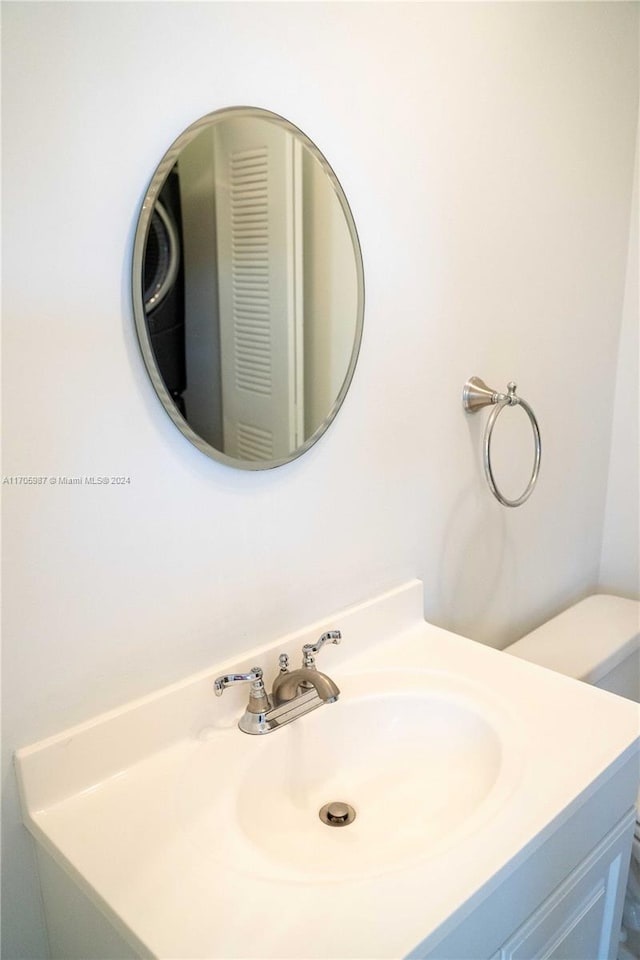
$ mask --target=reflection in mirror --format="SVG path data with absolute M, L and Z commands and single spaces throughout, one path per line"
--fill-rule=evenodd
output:
M 320 437 L 336 415 L 353 375 L 362 332 L 363 308 L 362 262 L 355 226 L 344 194 L 326 159 L 303 133 L 278 115 L 252 108 L 233 108 L 208 115 L 189 127 L 175 142 L 158 167 L 142 206 L 134 246 L 133 279 L 134 314 L 144 359 L 156 391 L 174 422 L 203 452 L 228 464 L 249 469 L 275 467 L 300 455 Z

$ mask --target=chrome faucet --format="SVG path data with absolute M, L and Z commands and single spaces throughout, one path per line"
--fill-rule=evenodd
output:
M 263 679 L 263 670 L 259 667 L 253 667 L 248 673 L 235 673 L 218 677 L 214 683 L 214 692 L 220 697 L 227 687 L 242 682 L 251 682 L 248 706 L 237 724 L 241 731 L 250 734 L 266 734 L 287 724 L 324 704 L 336 702 L 341 692 L 331 678 L 316 669 L 315 656 L 326 642 L 337 644 L 341 641 L 341 631 L 333 630 L 323 634 L 315 644 L 305 644 L 302 650 L 303 664 L 299 669 L 290 671 L 288 654 L 280 654 L 280 671 L 274 680 L 271 697 L 267 693 Z

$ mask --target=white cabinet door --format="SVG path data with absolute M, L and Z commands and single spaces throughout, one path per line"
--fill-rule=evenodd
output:
M 613 960 L 617 952 L 622 897 L 624 893 L 622 882 L 626 876 L 629 853 L 629 829 L 626 823 L 614 830 L 567 878 L 508 940 L 497 954 L 498 960 L 597 960 Z
M 635 758 L 631 764 L 590 798 L 553 834 L 511 873 L 469 914 L 440 939 L 415 947 L 406 960 L 526 960 L 612 960 L 616 958 L 635 817 L 635 808 L 627 812 L 614 827 L 610 827 L 611 809 L 629 772 L 631 788 L 635 789 L 637 772 Z M 623 793 L 620 806 L 626 801 Z

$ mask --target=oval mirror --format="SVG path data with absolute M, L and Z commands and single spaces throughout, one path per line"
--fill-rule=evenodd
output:
M 133 258 L 133 301 L 135 322 L 144 360 L 158 396 L 175 424 L 202 452 L 229 465 L 247 469 L 267 469 L 283 464 L 302 454 L 324 433 L 339 409 L 353 375 L 362 334 L 364 293 L 362 259 L 355 225 L 345 196 L 330 165 L 309 138 L 284 118 L 263 109 L 241 107 L 213 112 L 194 123 L 174 142 L 158 166 L 145 197 L 136 229 Z

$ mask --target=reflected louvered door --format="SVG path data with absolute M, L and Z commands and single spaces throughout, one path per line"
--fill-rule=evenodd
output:
M 215 158 L 218 183 L 216 219 L 218 241 L 221 351 L 224 449 L 228 455 L 246 460 L 278 459 L 285 456 L 300 443 L 302 383 L 300 374 L 302 350 L 301 284 L 297 282 L 301 260 L 298 197 L 299 190 L 296 146 L 290 134 L 262 120 L 239 118 L 216 127 Z

